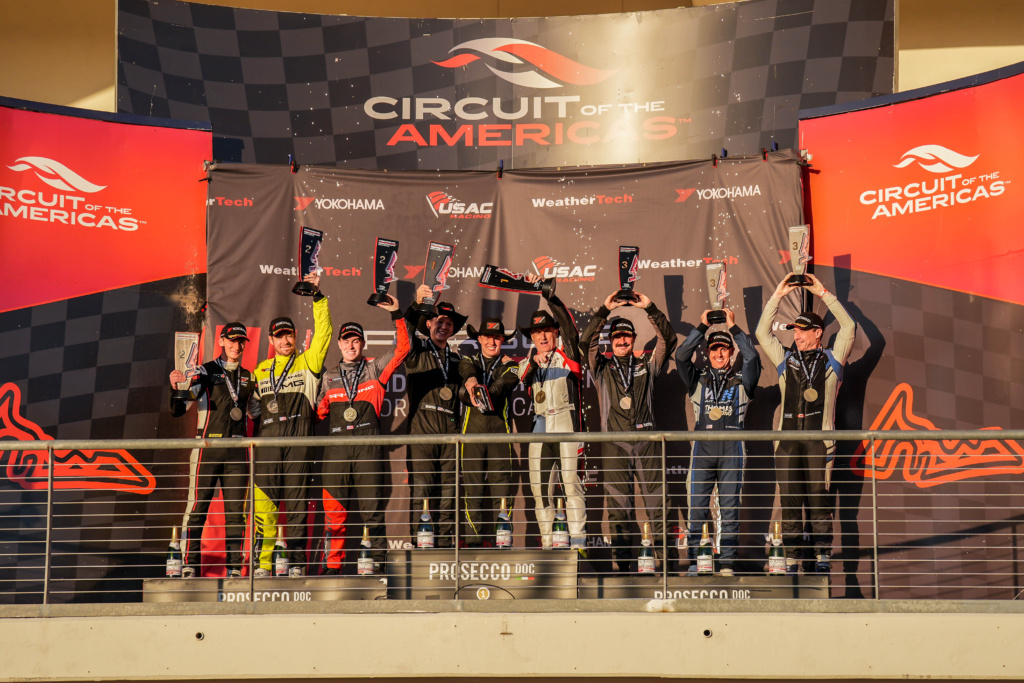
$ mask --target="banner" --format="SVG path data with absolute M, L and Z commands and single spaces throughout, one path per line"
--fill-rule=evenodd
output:
M 795 148 L 797 111 L 893 92 L 895 19 L 894 0 L 809 0 L 797 4 L 768 0 L 620 14 L 506 19 L 417 19 L 334 16 L 219 7 L 171 1 L 118 0 L 118 111 L 136 114 L 211 120 L 217 160 L 274 164 L 334 165 L 352 168 L 494 170 L 502 160 L 505 169 L 671 161 L 710 157 L 725 148 L 731 155 L 754 154 L 775 144 Z
M 941 597 L 1014 598 L 1015 545 L 1009 500 L 1024 491 L 1024 444 L 999 438 L 999 429 L 1020 426 L 1024 405 L 1019 359 L 1024 351 L 1024 283 L 1019 256 L 1024 238 L 1016 227 L 1024 210 L 1024 163 L 1014 151 L 1024 148 L 1024 134 L 1014 117 L 1024 103 L 1024 64 L 839 111 L 826 109 L 801 113 L 800 144 L 813 155 L 809 178 L 814 270 L 848 305 L 858 324 L 858 340 L 838 403 L 837 428 L 921 430 L 921 439 L 909 443 L 879 442 L 873 458 L 870 443 L 840 444 L 848 458 L 847 498 L 862 494 L 873 463 L 880 501 L 885 501 L 879 519 L 880 572 L 898 574 L 902 590 L 882 596 L 937 596 L 933 586 L 949 584 L 945 576 L 953 572 L 971 588 L 950 587 Z M 928 438 L 928 430 L 991 429 L 990 440 L 939 442 Z M 861 530 L 870 534 L 870 515 L 860 512 Z M 848 545 L 871 545 L 867 536 Z

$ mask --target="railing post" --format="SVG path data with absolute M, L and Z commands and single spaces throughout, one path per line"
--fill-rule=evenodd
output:
M 873 561 L 874 600 L 879 600 L 880 585 L 878 564 L 879 560 L 878 545 L 878 519 L 877 496 L 877 486 L 875 448 L 875 437 L 872 435 L 870 448 L 871 462 L 872 504 Z
M 460 544 L 461 512 L 460 484 L 461 476 L 461 467 L 462 445 L 460 439 L 456 436 L 455 443 L 456 447 L 455 468 L 455 498 L 454 505 L 455 511 L 454 518 L 455 522 L 453 531 L 455 536 L 453 541 L 455 554 L 455 598 L 461 598 L 460 569 Z
M 51 569 L 51 544 L 53 509 L 54 471 L 54 451 L 52 446 L 47 446 L 48 457 L 47 476 L 47 492 L 46 523 L 44 555 L 43 605 L 49 604 L 49 589 Z
M 250 546 L 248 556 L 249 596 L 250 603 L 252 603 L 254 594 L 254 555 L 256 551 L 255 536 L 256 510 L 255 487 L 255 448 L 251 443 L 248 448 L 249 464 L 249 489 L 250 511 L 250 522 L 249 526 Z
M 666 440 L 663 434 L 660 438 L 661 444 L 661 464 L 662 486 L 662 499 L 661 503 L 662 511 L 662 561 L 663 597 L 668 597 L 668 568 L 669 564 L 668 553 L 668 544 L 667 540 L 668 536 L 667 499 L 667 467 Z

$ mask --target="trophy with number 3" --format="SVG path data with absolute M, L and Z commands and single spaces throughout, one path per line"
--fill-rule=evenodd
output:
M 790 255 L 793 273 L 788 279 L 788 283 L 800 286 L 808 286 L 812 282 L 805 276 L 806 265 L 812 258 L 809 253 L 809 225 L 789 227 L 789 237 Z
M 637 274 L 639 254 L 639 248 L 634 246 L 620 246 L 618 266 L 619 270 L 620 290 L 615 296 L 615 300 L 621 302 L 636 302 L 638 298 L 634 290 L 636 280 L 640 279 Z
M 726 288 L 726 271 L 724 263 L 713 263 L 707 265 L 706 271 L 710 304 L 712 309 L 707 316 L 708 325 L 725 324 L 726 316 L 722 309 L 724 308 L 724 301 L 729 295 Z

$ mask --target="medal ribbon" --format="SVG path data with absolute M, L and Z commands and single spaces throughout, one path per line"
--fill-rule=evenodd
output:
M 726 372 L 719 373 L 713 369 L 708 374 L 711 381 L 711 396 L 714 403 L 714 407 L 718 406 L 724 394 L 727 382 Z
M 289 371 L 293 365 L 296 357 L 295 355 L 291 355 L 285 366 L 283 373 L 280 380 L 275 380 L 274 371 L 276 367 L 276 355 L 275 357 L 269 373 L 269 377 L 275 401 Z
M 805 377 L 808 386 L 813 388 L 813 378 L 824 354 L 822 352 L 820 348 L 816 349 L 817 352 L 810 367 L 805 363 L 802 353 L 794 348 L 794 354 L 797 358 Z
M 350 373 L 344 370 L 343 364 L 339 364 L 339 376 L 347 395 L 350 408 L 354 408 L 354 403 L 358 390 L 359 380 L 361 377 L 367 360 L 364 357 L 360 362 L 358 368 L 351 372 L 353 384 L 350 387 L 349 380 Z
M 234 407 L 239 407 L 238 402 L 238 394 L 236 389 L 232 382 L 224 363 L 223 359 L 218 359 L 218 364 L 222 371 L 225 379 L 225 383 L 229 393 L 233 401 Z M 240 367 L 236 369 L 236 373 L 240 373 Z
M 443 359 L 442 361 L 442 354 L 439 353 L 436 346 L 432 341 L 428 341 L 431 351 L 442 373 L 445 385 L 448 385 L 448 378 L 449 348 L 446 343 L 444 350 Z
M 496 355 L 488 368 L 487 359 L 481 355 L 480 356 L 481 363 L 483 370 L 483 384 L 485 387 L 489 387 L 493 371 L 500 359 L 500 355 Z
M 630 394 L 634 378 L 634 370 L 635 356 L 630 352 L 628 366 L 628 379 L 624 373 L 621 364 L 617 358 L 613 358 L 612 364 L 615 369 L 624 392 L 627 396 Z

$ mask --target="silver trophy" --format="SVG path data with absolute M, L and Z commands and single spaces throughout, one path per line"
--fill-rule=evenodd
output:
M 175 369 L 186 375 L 187 381 L 177 383 L 175 388 L 172 392 L 172 397 L 177 400 L 187 401 L 196 400 L 190 388 L 192 378 L 199 374 L 200 352 L 199 345 L 201 334 L 192 332 L 175 332 L 174 353 Z
M 808 286 L 812 282 L 805 276 L 806 265 L 812 258 L 809 253 L 809 225 L 789 227 L 789 233 L 790 259 L 792 264 L 793 274 L 789 277 L 788 282 L 798 286 Z
M 707 317 L 708 325 L 725 324 L 726 316 L 723 310 L 724 306 L 724 301 L 729 295 L 726 288 L 726 271 L 724 263 L 713 263 L 707 265 L 706 272 L 710 305 L 712 310 Z

